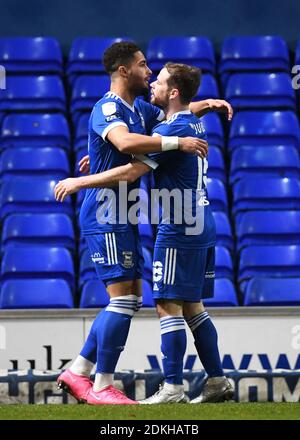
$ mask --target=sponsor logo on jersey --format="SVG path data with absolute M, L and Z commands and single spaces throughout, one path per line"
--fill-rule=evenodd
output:
M 114 114 L 114 115 L 109 116 L 105 118 L 105 121 L 108 122 L 113 121 L 111 120 L 117 119 L 117 115 Z
M 116 103 L 114 102 L 107 102 L 102 105 L 102 111 L 104 116 L 110 116 L 116 113 Z
M 154 262 L 153 263 L 153 282 L 155 283 L 160 282 L 163 276 L 163 266 L 161 262 L 160 261 L 156 261 Z M 153 288 L 153 290 L 158 290 L 158 287 L 157 289 Z
M 94 263 L 103 264 L 104 262 L 104 258 L 99 252 L 95 252 L 95 253 L 91 255 L 91 258 Z

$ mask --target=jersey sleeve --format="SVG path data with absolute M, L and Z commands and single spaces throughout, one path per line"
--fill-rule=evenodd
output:
M 171 159 L 174 154 L 178 150 L 170 150 L 168 151 L 162 151 L 151 153 L 148 154 L 149 159 L 150 159 L 155 162 L 158 166 Z M 169 126 L 166 124 L 158 124 L 154 129 L 152 133 L 153 138 L 154 137 L 159 136 L 178 136 L 178 134 L 171 131 Z
M 139 100 L 140 102 L 140 108 L 142 111 L 145 122 L 145 126 L 147 133 L 151 133 L 152 129 L 160 122 L 165 119 L 165 115 L 163 111 L 157 107 L 151 104 L 141 100 Z
M 113 100 L 100 103 L 96 104 L 93 110 L 92 115 L 92 127 L 95 132 L 105 140 L 108 133 L 114 128 L 119 126 L 123 126 L 128 127 L 123 118 L 123 114 L 117 102 Z

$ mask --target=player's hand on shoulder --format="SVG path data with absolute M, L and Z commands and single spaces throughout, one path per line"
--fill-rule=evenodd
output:
M 218 99 L 208 99 L 207 101 L 209 105 L 210 109 L 210 111 L 214 111 L 224 113 L 226 112 L 228 121 L 232 121 L 231 120 L 233 116 L 233 109 L 230 103 L 224 100 Z
M 208 142 L 202 139 L 191 137 L 186 137 L 184 138 L 180 138 L 178 139 L 179 145 L 179 150 L 180 150 L 186 153 L 195 154 L 203 158 L 207 156 L 208 152 Z
M 61 202 L 63 202 L 67 196 L 76 192 L 80 189 L 79 184 L 78 178 L 68 178 L 61 181 L 60 180 L 56 186 L 55 185 L 54 192 L 56 201 Z
M 78 164 L 79 164 L 79 169 L 80 173 L 87 174 L 89 174 L 90 170 L 90 160 L 89 155 L 86 155 L 80 160 Z

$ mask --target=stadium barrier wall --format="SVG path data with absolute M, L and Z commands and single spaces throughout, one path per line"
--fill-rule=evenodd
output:
M 235 388 L 235 402 L 300 402 L 300 371 L 278 371 L 233 371 L 225 373 Z M 0 404 L 58 404 L 77 403 L 74 399 L 65 392 L 57 389 L 56 381 L 59 371 L 44 371 L 30 370 L 18 371 L 0 370 Z M 162 380 L 161 371 L 132 371 L 116 373 L 115 378 L 115 383 L 118 388 L 124 391 L 130 398 L 140 400 L 153 394 L 157 389 Z M 196 372 L 184 372 L 184 379 L 185 391 L 191 399 L 197 396 L 201 391 L 204 381 L 204 370 Z
M 218 331 L 220 352 L 224 370 L 272 370 L 276 369 L 295 370 L 300 369 L 300 308 L 295 307 L 273 308 L 209 308 L 208 310 Z M 98 310 L 74 310 L 0 310 L 0 369 L 31 370 L 58 370 L 69 367 L 72 360 L 78 355 L 87 336 L 92 322 Z M 160 337 L 159 321 L 153 309 L 142 309 L 133 319 L 127 343 L 118 363 L 118 370 L 144 370 L 161 368 Z M 187 327 L 187 348 L 184 360 L 184 368 L 188 370 L 201 370 L 202 366 L 197 356 L 191 333 Z

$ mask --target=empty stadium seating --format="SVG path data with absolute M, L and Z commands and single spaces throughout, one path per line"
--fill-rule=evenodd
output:
M 209 144 L 209 145 L 213 145 L 218 147 L 222 149 L 224 148 L 224 134 L 221 122 L 219 116 L 215 113 L 209 113 L 201 117 L 201 121 L 205 129 L 207 136 Z
M 6 112 L 15 112 L 20 111 L 24 112 L 28 111 L 43 112 L 55 111 L 58 112 L 66 112 L 66 101 L 64 89 L 62 81 L 60 77 L 51 75 L 47 76 L 26 76 L 8 77 L 5 91 L 0 94 L 0 110 Z
M 62 279 L 16 279 L 14 280 L 8 280 L 3 283 L 0 293 L 0 309 L 12 309 L 57 308 L 74 308 L 74 303 L 72 293 L 70 287 L 66 281 Z
M 239 146 L 248 145 L 259 146 L 278 145 L 293 146 L 299 149 L 300 147 L 300 133 L 299 122 L 295 113 L 291 111 L 245 111 L 236 113 L 231 124 L 228 145 L 229 150 L 232 151 Z
M 76 121 L 81 113 L 90 112 L 97 101 L 109 90 L 110 82 L 108 75 L 100 76 L 85 76 L 85 75 L 77 78 L 74 83 L 72 91 L 71 103 L 70 107 L 73 118 Z
M 280 108 L 295 110 L 296 104 L 296 97 L 294 89 L 292 87 L 290 74 L 283 72 L 278 73 L 252 73 L 232 74 L 229 79 L 226 88 L 225 97 L 235 109 L 249 109 L 253 108 L 260 109 L 272 109 L 276 110 Z
M 107 292 L 104 284 L 101 280 L 97 279 L 89 279 L 84 283 L 81 294 L 80 301 L 80 308 L 100 308 L 105 307 L 109 302 L 109 296 Z
M 223 84 L 232 72 L 255 71 L 262 71 L 266 72 L 283 71 L 289 72 L 289 56 L 287 44 L 280 36 L 232 36 L 225 39 L 222 46 L 219 70 Z
M 62 55 L 59 43 L 55 38 L 45 37 L 2 37 L 0 40 L 0 64 L 5 66 L 6 69 L 11 73 L 50 73 L 63 74 Z
M 220 278 L 215 280 L 215 289 L 213 298 L 209 298 L 204 300 L 204 306 L 223 307 L 230 307 L 237 306 L 238 304 L 237 296 L 234 285 L 232 281 L 226 278 Z
M 219 98 L 219 94 L 217 82 L 214 76 L 210 74 L 203 74 L 201 77 L 201 83 L 198 90 L 196 95 L 193 100 L 199 100 L 211 98 L 217 99 Z
M 63 246 L 75 252 L 75 235 L 72 220 L 66 214 L 58 213 L 53 213 L 31 214 L 25 213 L 23 214 L 13 214 L 8 216 L 3 223 L 2 242 L 3 250 L 10 246 L 15 246 L 15 247 L 27 245 L 29 246 L 36 245 Z
M 253 306 L 285 306 L 300 305 L 300 156 L 299 91 L 293 90 L 289 55 L 285 41 L 277 36 L 228 37 L 223 43 L 217 76 L 215 52 L 211 41 L 204 37 L 156 37 L 149 41 L 147 53 L 149 64 L 156 74 L 166 61 L 184 62 L 200 67 L 204 72 L 195 100 L 211 98 L 229 99 L 235 110 L 233 120 L 229 125 L 224 116 L 211 112 L 201 118 L 209 143 L 207 186 L 217 230 L 215 297 L 204 302 L 206 306 L 234 307 L 238 305 Z M 72 175 L 79 175 L 78 162 L 87 153 L 88 125 L 91 108 L 109 90 L 109 80 L 101 60 L 104 51 L 112 42 L 132 39 L 126 38 L 81 37 L 74 40 L 65 69 L 59 44 L 54 38 L 32 37 L 5 38 L 0 37 L 0 62 L 8 71 L 5 90 L 0 90 L 0 191 L 1 251 L 0 308 L 68 308 L 77 306 L 77 298 L 82 308 L 105 307 L 108 301 L 105 286 L 97 277 L 94 265 L 78 223 L 78 215 L 85 194 L 84 190 L 60 203 L 54 200 L 53 188 L 58 181 Z M 155 307 L 152 295 L 152 259 L 155 230 L 150 224 L 140 223 L 139 230 L 145 263 L 143 277 L 143 307 Z M 141 179 L 141 188 L 148 192 L 153 183 L 150 173 Z M 295 63 L 300 65 L 300 42 L 296 49 Z
M 248 177 L 241 179 L 234 185 L 233 192 L 233 205 L 232 212 L 235 215 L 244 211 L 255 210 L 285 210 L 300 209 L 300 180 L 295 178 L 283 178 Z
M 218 212 L 214 211 L 213 214 L 216 224 L 217 244 L 225 247 L 231 251 L 233 251 L 234 245 L 234 240 L 231 229 L 231 226 L 229 222 L 228 216 L 223 212 Z
M 236 224 L 237 246 L 238 251 L 248 246 L 255 245 L 277 245 L 282 244 L 287 245 L 291 245 L 295 243 L 300 243 L 300 211 L 267 211 L 252 211 L 246 212 L 241 216 L 241 220 Z
M 220 149 L 212 145 L 213 146 L 209 146 L 208 159 L 209 164 L 208 171 L 208 177 L 212 179 L 215 178 L 220 180 L 225 183 L 226 183 L 226 170 L 225 166 L 224 159 L 222 152 Z
M 252 246 L 248 246 L 241 251 L 239 264 L 238 279 L 242 292 L 246 289 L 248 282 L 251 278 L 264 277 L 286 278 L 295 277 L 300 277 L 300 246 L 295 244 L 293 245 L 285 245 Z
M 70 52 L 66 72 L 68 76 L 75 76 L 81 74 L 94 73 L 92 74 L 104 73 L 105 71 L 102 61 L 103 54 L 106 48 L 107 48 L 116 42 L 125 41 L 132 41 L 132 38 L 122 37 L 113 37 L 109 38 L 93 37 L 78 37 L 73 42 Z
M 65 151 L 57 147 L 51 148 L 44 147 L 42 148 L 24 148 L 26 147 L 17 149 L 11 148 L 5 149 L 0 157 L 0 175 L 4 178 L 11 176 L 41 176 L 59 180 L 71 176 L 69 159 Z
M 300 175 L 300 157 L 299 153 L 295 147 L 281 145 L 265 147 L 263 144 L 262 146 L 241 146 L 234 150 L 232 155 L 230 167 L 230 183 L 232 184 L 244 177 L 275 177 L 279 178 L 286 177 L 295 177 L 299 179 Z
M 248 283 L 244 298 L 244 305 L 249 306 L 300 306 L 300 278 L 285 278 L 281 279 L 275 278 L 253 278 Z
M 208 178 L 207 181 L 208 198 L 211 204 L 214 211 L 222 211 L 226 213 L 228 209 L 228 202 L 226 190 L 224 183 L 218 179 Z
M 40 213 L 44 212 L 49 213 L 64 213 L 71 216 L 73 215 L 73 210 L 69 196 L 62 204 L 56 202 L 54 195 L 54 188 L 57 181 L 47 178 L 37 178 L 31 177 L 31 180 L 24 176 L 20 177 L 18 176 L 5 179 L 1 188 L 0 199 L 0 217 L 3 218 L 10 214 L 19 213 Z
M 55 146 L 70 150 L 70 133 L 68 124 L 66 118 L 61 114 L 9 114 L 4 119 L 2 125 L 1 137 L 2 139 L 2 148 L 15 147 L 44 147 Z
M 201 68 L 205 72 L 215 73 L 215 56 L 213 47 L 211 41 L 204 37 L 192 36 L 190 37 L 157 37 L 150 39 L 147 51 L 148 66 L 154 71 L 159 71 L 167 61 L 179 62 L 194 65 Z
M 4 252 L 1 264 L 1 281 L 20 279 L 44 279 L 46 278 L 61 279 L 65 280 L 73 291 L 75 287 L 75 278 L 74 267 L 72 257 L 69 251 L 62 247 L 30 246 L 19 247 L 17 250 L 13 247 L 8 247 L 6 251 Z

